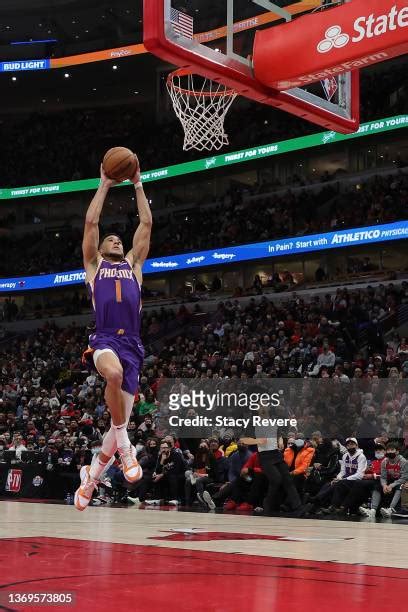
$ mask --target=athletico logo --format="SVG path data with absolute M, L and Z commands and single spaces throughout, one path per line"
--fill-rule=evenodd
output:
M 317 46 L 317 50 L 321 53 L 325 53 L 329 51 L 334 48 L 341 48 L 345 46 L 349 42 L 350 38 L 348 34 L 342 33 L 341 26 L 336 25 L 331 27 L 326 30 L 325 37 Z
M 394 5 L 388 13 L 376 17 L 373 13 L 367 16 L 358 17 L 354 22 L 354 35 L 351 39 L 348 34 L 342 32 L 341 26 L 335 25 L 328 28 L 325 33 L 325 38 L 317 44 L 317 51 L 320 53 L 326 53 L 336 48 L 341 48 L 347 45 L 351 41 L 353 43 L 358 43 L 362 41 L 366 38 L 371 38 L 382 35 L 400 28 L 408 27 L 408 6 L 402 8 L 399 10 Z

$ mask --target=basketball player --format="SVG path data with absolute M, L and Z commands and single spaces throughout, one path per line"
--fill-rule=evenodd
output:
M 139 225 L 134 235 L 132 248 L 125 257 L 122 241 L 116 234 L 110 234 L 99 240 L 99 220 L 108 191 L 116 182 L 108 178 L 101 166 L 101 183 L 87 211 L 82 247 L 87 286 L 91 294 L 96 320 L 96 329 L 89 339 L 89 347 L 84 356 L 92 359 L 95 367 L 106 380 L 105 399 L 111 415 L 111 427 L 103 439 L 102 450 L 90 466 L 84 466 L 80 471 L 81 484 L 75 494 L 74 502 L 77 510 L 83 510 L 88 506 L 102 473 L 106 470 L 117 450 L 121 459 L 125 479 L 132 484 L 142 478 L 142 470 L 137 461 L 135 450 L 128 437 L 127 428 L 138 386 L 140 372 L 143 362 L 144 352 L 140 338 L 142 267 L 149 250 L 152 221 L 152 216 L 140 179 L 140 171 L 131 179 L 135 186 Z

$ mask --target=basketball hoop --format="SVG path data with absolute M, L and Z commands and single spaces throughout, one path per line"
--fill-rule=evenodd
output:
M 224 123 L 226 115 L 237 94 L 233 89 L 229 89 L 221 83 L 197 76 L 185 69 L 179 69 L 169 74 L 167 78 L 167 88 L 171 98 L 175 112 L 183 127 L 185 136 L 183 150 L 195 149 L 200 151 L 209 150 L 218 150 L 229 143 L 228 136 L 225 132 Z

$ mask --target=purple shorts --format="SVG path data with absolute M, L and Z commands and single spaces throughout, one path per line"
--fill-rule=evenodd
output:
M 94 333 L 89 338 L 89 346 L 92 351 L 107 349 L 111 349 L 117 356 L 123 368 L 123 378 L 122 389 L 127 392 L 133 395 L 137 392 L 139 384 L 139 377 L 143 365 L 144 351 L 140 338 L 136 336 L 119 335 L 99 333 Z M 92 355 L 91 351 L 87 357 L 88 363 Z

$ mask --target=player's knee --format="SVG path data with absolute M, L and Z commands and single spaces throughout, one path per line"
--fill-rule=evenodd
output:
M 105 377 L 108 384 L 113 386 L 116 387 L 121 387 L 123 380 L 123 372 L 122 368 L 116 367 L 112 368 L 109 368 L 105 373 Z

